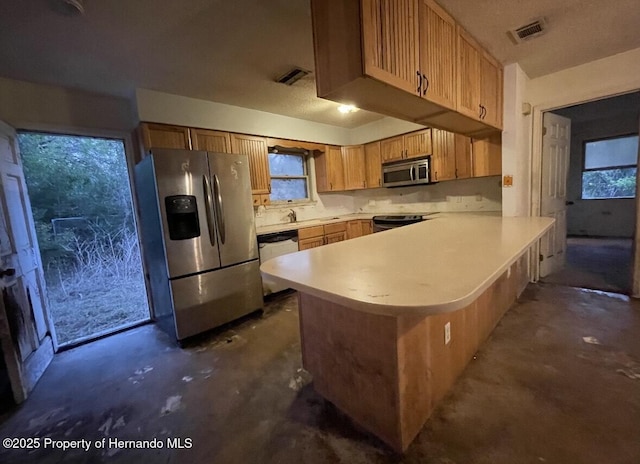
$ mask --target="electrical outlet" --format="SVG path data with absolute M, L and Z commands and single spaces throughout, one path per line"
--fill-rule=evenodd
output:
M 444 327 L 444 339 L 445 345 L 449 344 L 451 340 L 451 323 L 449 322 L 447 322 Z

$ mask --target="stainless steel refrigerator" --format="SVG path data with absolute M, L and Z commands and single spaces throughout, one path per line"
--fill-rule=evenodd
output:
M 247 155 L 242 155 L 197 151 L 156 149 L 135 166 L 135 180 L 141 224 L 143 253 L 148 274 L 154 319 L 160 327 L 180 340 L 218 326 L 263 307 L 262 289 Z

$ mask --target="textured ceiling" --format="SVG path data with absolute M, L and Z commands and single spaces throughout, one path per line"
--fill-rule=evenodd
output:
M 313 73 L 290 88 L 273 81 L 295 65 L 310 70 L 314 69 L 309 0 L 133 0 L 85 1 L 86 15 L 69 15 L 62 0 L 0 0 L 0 76 L 121 96 L 132 97 L 137 87 L 235 105 L 350 128 L 379 119 L 379 115 L 363 111 L 348 115 L 337 113 L 337 104 L 316 98 Z M 518 61 L 531 78 L 640 46 L 640 8 L 637 0 L 617 0 L 613 3 L 596 0 L 533 0 L 529 2 L 506 0 L 441 0 L 441 4 L 503 63 Z M 505 31 L 540 16 L 548 18 L 549 33 L 529 43 L 513 45 Z
M 518 62 L 528 76 L 534 78 L 625 51 L 640 47 L 640 0 L 531 0 L 527 1 L 513 0 L 437 0 L 444 8 L 503 64 Z M 538 18 L 545 18 L 548 30 L 544 35 L 517 45 L 510 38 L 506 31 L 525 25 Z

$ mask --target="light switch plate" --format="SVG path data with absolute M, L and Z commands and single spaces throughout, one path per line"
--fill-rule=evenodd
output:
M 512 187 L 513 185 L 513 176 L 511 175 L 504 175 L 503 180 L 503 186 L 506 187 Z

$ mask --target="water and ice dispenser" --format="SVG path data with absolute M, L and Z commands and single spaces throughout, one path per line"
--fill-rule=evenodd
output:
M 165 207 L 170 239 L 173 240 L 182 240 L 194 238 L 200 236 L 200 229 L 196 197 L 191 195 L 176 195 L 165 197 Z

